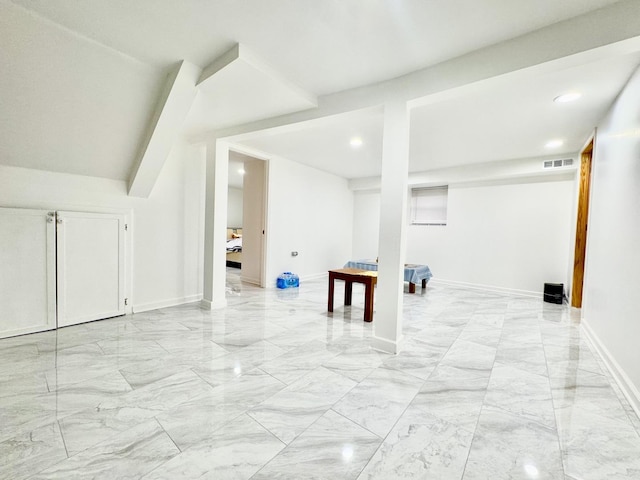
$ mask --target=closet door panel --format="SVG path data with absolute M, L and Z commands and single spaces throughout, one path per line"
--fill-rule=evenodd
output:
M 124 307 L 124 219 L 123 215 L 58 211 L 57 216 L 57 257 L 58 323 L 59 327 L 121 315 L 125 314 Z
M 0 208 L 0 338 L 52 329 L 56 328 L 55 295 L 55 213 L 42 210 Z

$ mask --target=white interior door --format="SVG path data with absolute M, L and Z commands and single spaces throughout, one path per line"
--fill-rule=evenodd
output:
M 59 327 L 121 315 L 125 314 L 124 295 L 124 216 L 115 214 L 107 214 L 58 211 L 57 216 L 57 310 Z
M 56 328 L 55 294 L 55 213 L 39 210 L 0 208 L 0 338 L 52 329 Z

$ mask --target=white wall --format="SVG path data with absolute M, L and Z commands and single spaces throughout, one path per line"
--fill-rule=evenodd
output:
M 202 292 L 202 283 L 204 159 L 199 149 L 179 144 L 172 152 L 149 199 L 127 197 L 126 182 L 14 167 L 0 166 L 0 206 L 7 207 L 87 211 L 115 211 L 128 213 L 132 221 L 129 243 L 128 260 L 130 267 L 128 294 L 136 311 L 200 299 Z
M 230 228 L 238 228 L 243 226 L 243 190 L 235 187 L 228 187 L 228 194 L 227 217 L 227 226 Z
M 351 258 L 352 232 L 353 193 L 348 189 L 347 180 L 283 158 L 274 158 L 269 161 L 267 221 L 268 229 L 267 260 L 267 287 L 275 285 L 277 276 L 286 271 L 297 273 L 301 278 L 324 274 L 331 268 L 341 267 Z M 290 256 L 292 251 L 298 251 L 299 255 L 295 257 Z
M 638 343 L 640 332 L 639 312 L 640 270 L 640 122 L 640 70 L 632 78 L 598 128 L 594 149 L 590 210 L 588 228 L 586 266 L 583 296 L 583 323 L 592 334 L 638 411 L 640 412 L 640 350 Z
M 409 226 L 407 232 L 407 262 L 429 265 L 436 280 L 455 282 L 534 294 L 542 293 L 545 282 L 567 283 L 567 265 L 569 261 L 569 240 L 573 226 L 574 180 L 549 181 L 549 176 L 545 181 L 521 183 L 516 179 L 504 184 L 487 184 L 479 186 L 449 186 L 447 226 Z M 376 258 L 377 222 L 376 212 L 379 208 L 379 195 L 357 191 L 354 202 L 354 258 Z

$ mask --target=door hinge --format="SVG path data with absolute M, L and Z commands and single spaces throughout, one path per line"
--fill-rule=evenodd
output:
M 124 305 L 127 306 L 128 304 L 128 298 L 125 298 L 124 301 Z
M 128 224 L 125 224 L 124 226 L 124 230 L 127 231 L 128 231 Z

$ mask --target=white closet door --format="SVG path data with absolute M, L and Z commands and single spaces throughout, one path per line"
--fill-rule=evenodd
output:
M 124 215 L 57 211 L 57 302 L 59 327 L 116 316 L 124 314 Z
M 55 294 L 55 213 L 39 210 L 0 208 L 0 338 L 52 329 L 56 328 Z

